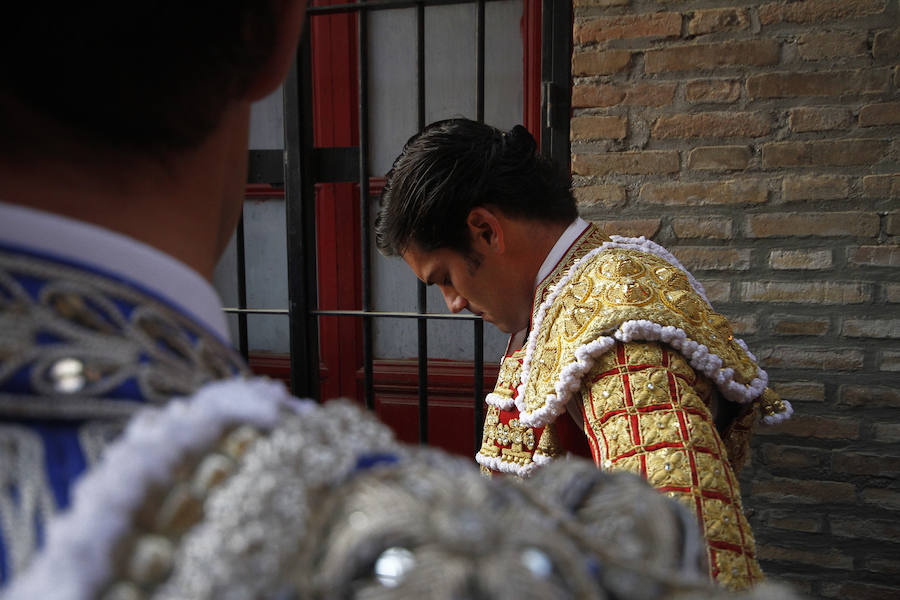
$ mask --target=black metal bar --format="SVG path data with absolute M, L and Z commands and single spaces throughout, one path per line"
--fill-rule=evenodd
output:
M 474 451 L 479 452 L 482 436 L 483 411 L 482 407 L 483 391 L 483 321 L 475 321 L 473 329 L 474 345 L 473 363 L 474 367 L 473 389 L 474 427 Z M 484 122 L 485 101 L 485 0 L 478 0 L 476 10 L 476 120 Z
M 285 202 L 288 256 L 289 324 L 291 368 L 291 389 L 296 396 L 319 397 L 319 376 L 318 321 L 311 316 L 316 307 L 315 212 L 314 183 L 312 173 L 312 82 L 310 37 L 307 30 L 300 44 L 295 62 L 291 67 L 283 88 L 285 152 Z
M 485 74 L 485 0 L 478 0 L 476 8 L 476 22 L 475 26 L 476 32 L 476 120 L 480 122 L 484 122 L 484 96 Z
M 570 95 L 572 26 L 571 21 L 571 2 L 560 2 L 544 0 L 542 10 L 542 108 L 541 131 L 541 153 L 552 158 L 563 168 L 567 168 L 570 162 L 569 149 L 569 127 L 571 107 Z
M 247 183 L 261 183 L 282 186 L 284 182 L 284 162 L 282 150 L 250 150 L 248 158 L 248 168 Z
M 418 130 L 422 131 L 426 124 L 426 83 L 425 62 L 426 58 L 425 49 L 425 2 L 417 2 L 417 110 Z
M 357 41 L 359 112 L 359 178 L 361 229 L 362 310 L 371 311 L 371 251 L 370 212 L 368 187 L 369 183 L 368 160 L 368 63 L 367 59 L 368 41 L 368 12 L 364 9 L 357 12 Z M 366 405 L 370 410 L 375 408 L 374 389 L 373 354 L 373 321 L 367 314 L 363 319 L 364 392 Z
M 245 241 L 244 232 L 244 216 L 242 210 L 237 229 L 236 236 L 236 251 L 238 298 L 238 307 L 242 309 L 247 309 L 246 268 Z M 246 361 L 249 355 L 248 342 L 247 313 L 243 312 L 238 313 L 238 331 L 239 351 Z
M 371 0 L 367 1 L 363 0 L 357 3 L 310 7 L 307 8 L 307 14 L 311 16 L 359 11 L 383 10 L 409 8 L 413 7 L 419 4 L 423 4 L 427 6 L 435 6 L 461 4 L 469 4 L 474 0 Z M 500 1 L 498 0 L 487 0 L 490 1 Z
M 474 337 L 474 450 L 476 453 L 480 450 L 482 438 L 482 429 L 484 417 L 483 410 L 483 402 L 484 394 L 483 385 L 484 381 L 483 354 L 483 320 L 474 321 L 473 333 Z
M 427 319 L 418 319 L 417 324 L 417 336 L 418 398 L 418 432 L 420 444 L 426 444 L 428 439 L 428 350 Z M 425 68 L 425 8 L 423 3 L 418 3 L 417 8 L 417 110 L 418 130 L 422 131 L 425 126 L 426 117 Z M 417 311 L 421 314 L 427 313 L 427 289 L 423 281 L 417 280 Z
M 428 319 L 461 320 L 475 321 L 480 320 L 481 316 L 443 313 L 432 313 L 377 311 L 347 310 L 312 310 L 308 313 L 313 316 L 338 316 L 398 318 Z M 286 309 L 272 309 L 250 308 L 244 309 L 228 307 L 222 310 L 230 314 L 237 314 L 241 313 L 267 315 L 289 315 L 290 311 Z

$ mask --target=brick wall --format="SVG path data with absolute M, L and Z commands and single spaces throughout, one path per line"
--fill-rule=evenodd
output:
M 712 302 L 730 317 L 760 357 L 778 391 L 795 405 L 798 415 L 786 425 L 757 431 L 751 462 L 742 475 L 743 489 L 765 570 L 812 597 L 862 599 L 900 597 L 900 272 L 900 93 L 900 11 L 897 0 L 815 0 L 764 2 L 705 0 L 574 0 L 572 167 L 582 216 L 602 223 L 609 232 L 649 236 L 666 246 L 705 284 Z

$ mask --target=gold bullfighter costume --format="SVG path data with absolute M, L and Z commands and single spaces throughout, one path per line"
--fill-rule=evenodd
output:
M 766 386 L 769 380 L 743 342 L 735 337 L 727 319 L 712 309 L 699 282 L 663 247 L 643 238 L 605 237 L 597 227 L 578 220 L 572 227 L 584 227 L 536 288 L 529 332 L 523 348 L 504 357 L 494 392 L 488 395 L 482 446 L 476 458 L 486 473 L 501 472 L 525 477 L 564 452 L 556 429 L 567 412 L 582 426 L 595 463 L 601 470 L 639 473 L 658 489 L 683 503 L 695 514 L 706 539 L 709 574 L 723 586 L 742 589 L 762 580 L 751 530 L 743 512 L 736 474 L 746 459 L 753 422 L 758 418 L 773 424 L 789 417 L 793 409 Z

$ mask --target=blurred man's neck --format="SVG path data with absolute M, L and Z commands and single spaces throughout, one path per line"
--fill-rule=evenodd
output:
M 201 145 L 164 161 L 118 156 L 86 151 L 80 157 L 78 147 L 73 144 L 66 154 L 52 153 L 47 157 L 12 162 L 0 160 L 0 200 L 62 215 L 95 224 L 139 240 L 178 259 L 209 279 L 221 252 L 231 235 L 240 213 L 246 174 L 249 103 L 236 103 L 224 113 L 219 125 Z

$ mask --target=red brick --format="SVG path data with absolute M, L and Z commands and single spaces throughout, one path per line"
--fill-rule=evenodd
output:
M 877 488 L 864 489 L 861 496 L 864 503 L 879 506 L 883 508 L 894 510 L 900 510 L 900 492 L 896 491 Z
M 853 71 L 837 71 L 808 73 L 788 72 L 766 73 L 749 76 L 747 80 L 748 95 L 753 99 L 802 97 L 857 96 L 855 95 L 887 92 L 890 85 L 890 69 L 862 69 Z
M 893 267 L 900 266 L 900 246 L 862 246 L 848 249 L 848 263 L 861 266 L 886 267 Z
M 750 149 L 745 146 L 708 146 L 693 148 L 688 157 L 688 168 L 698 170 L 713 170 L 717 171 L 745 169 L 749 164 L 752 155 Z
M 758 137 L 768 134 L 772 128 L 772 119 L 763 113 L 755 112 L 708 112 L 704 113 L 681 114 L 662 116 L 656 122 L 652 130 L 652 135 L 659 139 L 692 137 Z
M 813 516 L 805 515 L 799 515 L 792 511 L 767 511 L 761 515 L 761 521 L 769 527 L 792 531 L 797 531 L 809 533 L 816 533 L 822 531 L 822 519 Z
M 885 301 L 889 303 L 900 303 L 900 283 L 884 283 L 883 286 L 885 297 Z
M 898 591 L 897 587 L 888 587 L 883 585 L 863 583 L 841 582 L 842 583 L 823 582 L 822 587 L 822 595 L 826 598 L 836 598 L 842 600 L 887 600 L 891 598 L 896 598 Z
M 624 186 L 608 184 L 577 187 L 573 190 L 578 205 L 582 208 L 587 208 L 597 206 L 604 209 L 617 208 L 625 205 L 626 195 Z
M 789 126 L 793 132 L 823 131 L 839 129 L 846 129 L 851 126 L 852 116 L 849 109 L 842 107 L 800 107 L 789 110 Z
M 887 174 L 885 175 L 871 175 L 863 177 L 863 193 L 865 197 L 872 198 L 896 198 L 900 197 L 900 174 Z
M 688 34 L 693 35 L 698 35 L 724 31 L 748 30 L 750 23 L 749 15 L 746 9 L 725 8 L 719 9 L 696 10 L 688 23 Z
M 762 164 L 765 169 L 784 167 L 811 166 L 868 166 L 881 160 L 887 152 L 890 142 L 884 139 L 850 139 L 837 141 L 819 141 L 775 142 L 762 144 Z
M 888 407 L 895 408 L 900 407 L 900 390 L 891 387 L 877 386 L 869 386 L 846 385 L 840 387 L 840 404 L 845 406 L 869 408 L 879 408 Z
M 848 19 L 883 13 L 885 6 L 885 0 L 817 0 L 815 1 L 763 4 L 759 9 L 759 18 L 762 25 L 770 25 L 783 22 L 792 23 L 808 23 L 819 24 L 826 20 Z
M 573 140 L 622 139 L 627 136 L 627 117 L 621 116 L 603 116 L 590 115 L 571 118 L 571 135 Z
M 750 249 L 745 249 L 714 247 L 690 247 L 680 246 L 669 249 L 683 265 L 690 270 L 716 270 L 739 271 L 750 269 L 750 259 L 751 253 Z
M 641 203 L 687 206 L 725 205 L 761 204 L 767 201 L 768 191 L 764 182 L 756 180 L 727 180 L 720 182 L 695 182 L 681 183 L 645 184 L 641 187 L 639 198 Z
M 682 18 L 679 13 L 650 13 L 635 15 L 625 15 L 592 19 L 574 25 L 574 38 L 576 44 L 584 44 L 602 42 L 617 39 L 676 37 L 681 34 Z
M 843 323 L 841 330 L 841 335 L 845 337 L 859 337 L 883 339 L 896 339 L 900 338 L 900 319 L 862 319 L 846 318 Z
M 678 238 L 687 239 L 697 238 L 710 239 L 729 239 L 732 235 L 732 222 L 730 218 L 726 217 L 704 216 L 690 216 L 686 217 L 673 217 L 672 222 L 673 231 Z
M 900 234 L 900 212 L 892 212 L 887 215 L 885 226 L 885 234 L 894 236 Z
M 770 213 L 747 216 L 746 220 L 745 235 L 750 238 L 785 237 L 803 237 L 807 236 L 822 237 L 852 236 L 869 237 L 877 236 L 881 224 L 877 213 L 851 212 L 837 212 L 835 213 Z
M 688 102 L 695 103 L 731 103 L 735 101 L 740 97 L 741 89 L 741 82 L 737 80 L 694 80 L 686 82 L 685 89 L 685 97 Z
M 757 332 L 759 328 L 758 323 L 758 316 L 750 314 L 744 314 L 746 315 L 729 316 L 729 321 L 735 334 L 741 335 L 752 334 Z M 707 289 L 707 296 L 711 302 L 714 300 Z
M 764 281 L 741 282 L 741 298 L 747 302 L 762 302 L 816 304 L 858 304 L 868 302 L 872 299 L 872 285 L 861 283 L 841 283 L 829 281 L 794 282 Z
M 573 0 L 573 6 L 578 7 L 603 7 L 624 6 L 629 4 L 632 0 Z
M 832 251 L 829 249 L 774 249 L 770 252 L 769 259 L 769 266 L 775 270 L 817 270 L 832 268 Z
M 865 569 L 871 572 L 891 574 L 900 574 L 900 561 L 885 559 L 873 558 L 866 561 L 865 565 Z
M 654 219 L 623 219 L 599 221 L 593 221 L 605 235 L 620 235 L 632 237 L 644 236 L 649 239 L 656 235 L 661 225 L 660 219 Z
M 838 517 L 831 517 L 831 533 L 836 536 L 853 538 L 863 540 L 880 540 L 890 542 L 900 541 L 900 524 L 895 521 L 888 521 L 881 519 L 855 519 L 842 515 Z
M 634 175 L 672 173 L 679 172 L 679 162 L 678 153 L 674 151 L 634 151 L 632 152 L 611 152 L 596 154 L 574 154 L 572 158 L 572 170 L 575 175 L 586 175 L 603 176 L 613 174 L 630 174 Z
M 572 66 L 574 76 L 606 75 L 620 72 L 627 69 L 631 60 L 631 52 L 626 50 L 588 51 L 574 51 Z
M 830 325 L 830 320 L 825 318 L 790 316 L 772 316 L 772 329 L 774 333 L 781 335 L 816 335 L 821 336 L 828 332 Z
M 781 397 L 790 401 L 821 402 L 825 401 L 825 385 L 819 382 L 803 381 L 797 381 L 795 382 L 785 382 L 775 383 L 773 388 Z
M 700 69 L 712 69 L 723 66 L 764 66 L 777 64 L 779 57 L 779 44 L 774 40 L 746 40 L 707 44 L 698 44 L 670 47 L 645 52 L 645 73 L 654 73 Z
M 900 371 L 900 352 L 894 352 L 886 351 L 882 353 L 881 360 L 879 364 L 879 370 L 884 371 L 896 372 Z
M 674 99 L 677 83 L 639 83 L 631 85 L 619 84 L 611 85 L 607 84 L 595 85 L 577 85 L 573 87 L 572 100 L 574 108 L 604 108 L 618 105 L 633 106 L 661 106 L 670 104 Z
M 768 466 L 781 469 L 814 469 L 828 465 L 831 452 L 823 449 L 780 445 L 766 443 L 761 446 L 763 464 Z
M 873 57 L 880 60 L 888 60 L 900 58 L 900 29 L 893 29 L 876 32 L 873 42 Z
M 782 185 L 782 200 L 788 202 L 814 200 L 830 200 L 847 199 L 849 195 L 849 178 L 843 176 L 823 175 L 814 176 L 800 175 L 798 176 L 785 176 Z
M 774 478 L 770 480 L 753 481 L 751 498 L 763 498 L 772 502 L 804 504 L 837 503 L 853 503 L 855 499 L 855 490 L 852 484 L 840 482 L 788 479 L 790 478 Z
M 845 370 L 858 370 L 862 368 L 864 363 L 864 356 L 861 351 L 855 350 L 802 349 L 794 347 L 777 347 L 760 353 L 760 358 L 766 367 L 798 369 Z M 800 427 L 804 420 L 810 418 L 796 415 L 789 422 L 796 423 L 791 427 Z
M 887 103 L 872 104 L 862 107 L 859 114 L 859 126 L 864 127 L 883 125 L 890 125 L 900 123 L 900 102 L 891 102 Z
M 819 568 L 823 567 L 850 570 L 853 566 L 853 557 L 841 553 L 834 549 L 826 551 L 778 547 L 760 543 L 757 548 L 757 557 L 763 561 L 777 561 L 810 565 Z
M 864 475 L 893 478 L 900 474 L 900 457 L 887 455 L 883 453 L 871 454 L 848 452 L 844 451 L 832 454 L 833 472 L 851 475 Z M 871 537 L 864 534 L 855 537 Z M 900 534 L 900 528 L 895 533 Z
M 894 423 L 876 423 L 873 427 L 874 439 L 879 442 L 890 443 L 900 442 L 900 424 Z
M 868 53 L 867 36 L 867 31 L 842 31 L 838 32 L 816 33 L 801 35 L 798 40 L 798 49 L 800 57 L 805 60 L 816 60 L 860 56 Z
M 755 430 L 756 435 L 769 436 L 776 436 L 787 435 L 804 438 L 838 440 L 853 440 L 859 438 L 859 424 L 858 419 L 849 417 L 831 418 L 795 414 L 790 419 L 775 426 L 761 427 Z
M 705 289 L 706 295 L 710 302 L 714 304 L 723 304 L 730 301 L 731 293 L 731 284 L 729 281 L 721 280 L 701 279 L 700 282 Z

